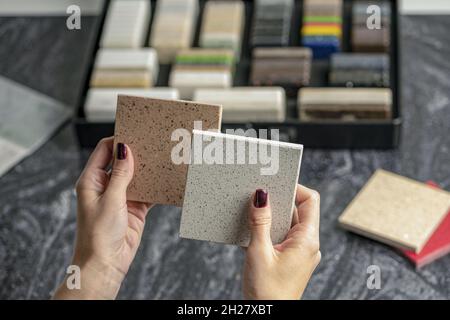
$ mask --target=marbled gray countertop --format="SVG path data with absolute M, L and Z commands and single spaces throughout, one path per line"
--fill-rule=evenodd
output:
M 391 151 L 340 151 L 306 150 L 303 159 L 300 182 L 319 190 L 322 196 L 321 213 L 321 249 L 324 256 L 303 297 L 309 299 L 450 299 L 450 255 L 418 272 L 401 255 L 386 246 L 341 230 L 337 225 L 337 217 L 375 170 L 381 167 L 422 181 L 433 180 L 450 191 L 450 19 L 445 16 L 441 17 L 401 17 L 402 74 L 403 140 L 400 149 Z M 0 299 L 48 299 L 61 279 L 70 261 L 76 226 L 76 211 L 73 187 L 88 153 L 79 151 L 72 126 L 68 125 L 38 151 L 0 179 Z M 179 239 L 178 234 L 180 210 L 172 207 L 156 207 L 151 211 L 139 251 L 119 295 L 120 299 L 190 299 L 241 298 L 240 275 L 244 255 L 240 248 Z M 14 79 L 71 105 L 75 104 L 82 77 L 80 64 L 85 63 L 84 46 L 91 36 L 89 30 L 94 21 L 88 20 L 80 32 L 70 32 L 61 27 L 65 20 L 60 18 L 32 19 L 16 19 L 0 18 L 0 74 Z M 382 290 L 368 290 L 366 268 L 374 263 L 381 268 Z

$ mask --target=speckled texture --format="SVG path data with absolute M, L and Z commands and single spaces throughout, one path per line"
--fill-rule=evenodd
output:
M 118 142 L 125 143 L 131 148 L 135 161 L 134 177 L 128 189 L 128 199 L 160 204 L 182 205 L 186 182 L 187 164 L 181 164 L 177 165 L 172 162 L 171 155 L 172 149 L 181 142 L 171 140 L 172 133 L 177 129 L 186 129 L 189 133 L 194 129 L 194 121 L 202 121 L 203 130 L 214 129 L 220 129 L 222 106 L 193 103 L 184 101 L 156 99 L 119 95 L 117 108 L 115 130 L 115 146 Z
M 432 234 L 446 215 L 450 205 L 450 193 L 417 182 L 383 170 L 378 170 L 346 209 L 339 219 L 340 224 L 345 228 L 397 247 L 419 253 Z
M 445 257 L 417 272 L 408 260 L 390 247 L 343 230 L 337 225 L 337 218 L 377 168 L 381 167 L 421 181 L 434 180 L 445 190 L 450 190 L 450 125 L 448 118 L 450 103 L 450 46 L 448 41 L 449 17 L 401 17 L 401 106 L 403 111 L 402 144 L 398 150 L 315 150 L 305 147 L 300 182 L 319 191 L 321 195 L 321 224 L 320 229 L 322 260 L 305 291 L 303 299 L 450 299 L 450 256 Z M 41 149 L 15 167 L 0 179 L 0 284 L 0 299 L 48 299 L 64 276 L 65 268 L 70 264 L 76 230 L 76 202 L 73 188 L 91 150 L 79 151 L 73 126 L 68 126 Z M 118 295 L 118 299 L 241 299 L 243 252 L 242 248 L 179 238 L 179 228 L 181 209 L 169 206 L 155 206 L 148 215 L 140 247 Z M 92 27 L 94 20 L 88 17 L 83 18 L 83 28 L 75 33 L 59 26 L 65 25 L 66 17 L 56 18 L 0 18 L 0 74 L 6 75 L 72 105 L 78 101 L 76 97 L 82 84 L 83 65 L 87 63 L 85 50 L 93 38 Z M 366 268 L 372 264 L 381 267 L 381 290 L 368 290 Z
M 197 163 L 194 158 L 189 167 L 182 213 L 180 231 L 180 237 L 244 246 L 248 245 L 250 238 L 248 227 L 248 208 L 251 195 L 257 189 L 263 189 L 268 191 L 272 210 L 272 219 L 271 238 L 274 243 L 281 243 L 284 239 L 291 226 L 296 187 L 298 179 L 303 148 L 301 145 L 281 143 L 275 141 L 261 140 L 218 133 L 203 132 L 194 130 L 194 140 L 203 141 L 203 154 L 209 155 L 213 147 L 219 144 L 223 146 L 221 155 L 216 157 L 221 164 L 205 162 Z M 258 157 L 262 154 L 269 154 L 280 166 L 270 175 L 262 175 L 261 168 L 267 168 L 268 164 Z M 236 163 L 245 154 L 245 162 Z M 250 157 L 256 157 L 254 162 L 249 161 Z M 251 153 L 257 149 L 258 153 Z M 226 159 L 235 159 L 230 162 Z M 278 151 L 279 157 L 275 156 Z

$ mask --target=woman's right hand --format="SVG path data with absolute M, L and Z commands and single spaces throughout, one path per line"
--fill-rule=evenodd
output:
M 270 235 L 272 215 L 268 194 L 263 190 L 257 190 L 252 198 L 249 215 L 249 226 L 251 233 L 251 240 L 246 252 L 243 277 L 243 293 L 245 299 L 300 299 L 313 272 L 321 260 L 319 237 L 320 199 L 319 193 L 298 184 L 296 195 L 292 226 L 285 239 L 281 244 L 272 245 Z

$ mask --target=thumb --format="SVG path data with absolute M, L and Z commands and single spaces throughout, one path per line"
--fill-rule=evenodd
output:
M 114 154 L 115 154 L 115 158 L 113 164 L 109 182 L 105 194 L 112 199 L 117 199 L 121 201 L 126 201 L 126 194 L 127 188 L 133 177 L 134 167 L 134 163 L 132 154 L 130 148 L 126 144 L 122 143 L 118 143 L 116 146 Z
M 269 200 L 268 194 L 265 190 L 259 189 L 254 193 L 250 206 L 249 215 L 249 227 L 251 235 L 251 239 L 249 247 L 258 246 L 268 246 L 272 247 L 271 234 L 270 235 L 271 227 L 272 215 Z

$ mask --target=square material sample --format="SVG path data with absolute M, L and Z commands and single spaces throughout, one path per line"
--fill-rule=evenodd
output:
M 186 141 L 180 139 L 172 142 L 172 133 L 177 129 L 184 129 L 192 135 L 195 121 L 201 121 L 202 130 L 219 130 L 221 121 L 221 106 L 195 103 L 184 101 L 156 99 L 119 95 L 117 107 L 115 130 L 115 147 L 119 142 L 127 144 L 131 148 L 135 163 L 134 177 L 128 188 L 127 196 L 129 200 L 181 206 L 183 202 L 188 164 L 175 164 L 172 160 L 171 154 L 174 147 Z
M 445 217 L 450 207 L 450 193 L 442 190 L 438 190 L 419 182 L 382 170 L 377 170 L 368 182 L 348 206 L 340 217 L 339 222 L 342 227 L 346 229 L 398 248 L 409 250 L 419 253 Z
M 250 239 L 250 233 L 248 227 L 248 207 L 251 200 L 251 196 L 259 187 L 268 191 L 272 212 L 272 221 L 271 238 L 274 243 L 281 243 L 285 238 L 291 226 L 295 195 L 303 149 L 302 145 L 286 143 L 240 136 L 194 130 L 193 143 L 194 152 L 188 172 L 180 230 L 180 237 L 243 246 L 248 246 Z M 203 161 L 198 161 L 195 157 L 202 154 L 197 150 L 203 151 Z M 211 161 L 210 155 L 214 155 L 216 161 Z M 266 161 L 266 157 L 274 161 Z M 223 143 L 223 149 L 219 148 Z

